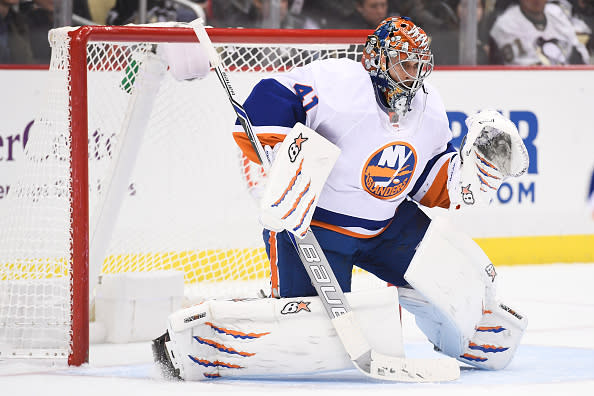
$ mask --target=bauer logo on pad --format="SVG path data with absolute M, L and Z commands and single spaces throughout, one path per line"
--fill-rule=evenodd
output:
M 298 137 L 294 139 L 294 142 L 290 145 L 288 150 L 289 158 L 291 162 L 294 162 L 301 151 L 301 146 L 304 142 L 308 140 L 308 138 L 304 138 L 301 133 L 300 133 Z
M 300 301 L 293 301 L 286 304 L 281 311 L 281 314 L 292 314 L 297 313 L 301 311 L 312 312 L 310 311 L 309 306 L 310 302 Z

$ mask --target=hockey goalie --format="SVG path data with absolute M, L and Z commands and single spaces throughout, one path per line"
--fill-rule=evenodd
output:
M 263 237 L 270 263 L 271 291 L 265 298 L 237 301 L 209 301 L 177 312 L 170 316 L 166 334 L 154 341 L 155 356 L 171 374 L 185 380 L 202 380 L 206 378 L 292 374 L 351 368 L 352 357 L 345 351 L 344 342 L 330 322 L 294 245 L 311 228 L 356 316 L 362 331 L 372 348 L 395 358 L 405 359 L 398 309 L 399 304 L 414 315 L 418 327 L 439 352 L 462 363 L 486 370 L 504 369 L 514 356 L 528 320 L 496 295 L 496 269 L 478 245 L 439 217 L 431 220 L 421 207 L 440 207 L 454 211 L 489 204 L 505 178 L 522 176 L 528 165 L 527 152 L 514 124 L 496 111 L 482 111 L 467 118 L 468 133 L 460 150 L 455 149 L 444 106 L 436 89 L 424 80 L 433 70 L 433 58 L 426 33 L 408 18 L 388 18 L 367 38 L 361 62 L 344 59 L 319 60 L 258 82 L 243 105 L 272 165 L 261 200 Z M 356 265 L 394 286 L 371 291 L 351 293 L 351 275 Z M 238 145 L 251 160 L 259 159 L 239 120 L 233 134 Z M 358 349 L 352 342 L 347 350 Z

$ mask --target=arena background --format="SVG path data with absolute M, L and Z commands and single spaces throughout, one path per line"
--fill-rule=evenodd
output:
M 509 180 L 500 187 L 496 202 L 489 208 L 455 213 L 440 211 L 475 239 L 485 250 L 495 264 L 528 264 L 594 261 L 594 221 L 587 207 L 586 198 L 589 180 L 594 164 L 593 150 L 594 146 L 594 113 L 590 107 L 594 99 L 594 70 L 591 66 L 554 68 L 502 68 L 486 66 L 482 67 L 438 67 L 428 81 L 438 88 L 444 100 L 451 127 L 457 142 L 466 131 L 464 120 L 466 116 L 482 109 L 491 108 L 499 110 L 517 125 L 528 149 L 530 157 L 530 166 L 527 174 L 517 179 Z M 15 170 L 22 158 L 29 128 L 41 104 L 48 74 L 46 67 L 21 67 L 1 66 L 0 83 L 2 90 L 0 97 L 0 206 L 14 180 Z M 245 97 L 258 77 L 248 73 L 233 73 L 233 83 L 240 97 Z M 210 78 L 204 81 L 204 89 L 221 89 L 216 79 Z M 226 103 L 221 106 L 223 117 L 228 111 Z

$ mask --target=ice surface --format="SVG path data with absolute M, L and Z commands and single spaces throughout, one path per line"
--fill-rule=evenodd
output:
M 149 343 L 117 345 L 92 345 L 90 352 L 90 363 L 80 368 L 50 368 L 0 360 L 0 389 L 3 395 L 69 395 L 74 394 L 112 396 L 143 395 L 217 395 L 282 394 L 347 395 L 351 394 L 398 395 L 425 395 L 446 396 L 473 395 L 594 395 L 594 263 L 499 267 L 499 295 L 503 301 L 528 317 L 529 322 L 527 332 L 515 358 L 507 369 L 496 372 L 489 372 L 463 367 L 460 379 L 452 383 L 414 384 L 375 382 L 353 370 L 300 377 L 239 380 L 220 379 L 207 382 L 172 382 L 161 379 L 151 362 L 152 358 Z M 404 312 L 403 325 L 407 355 L 418 357 L 437 356 L 421 332 L 415 327 L 413 318 Z

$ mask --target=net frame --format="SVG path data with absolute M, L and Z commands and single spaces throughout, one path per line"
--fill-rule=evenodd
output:
M 68 33 L 70 40 L 68 69 L 70 121 L 70 199 L 71 269 L 69 273 L 71 288 L 71 338 L 68 364 L 76 366 L 88 362 L 89 334 L 89 207 L 88 129 L 87 72 L 88 44 L 95 42 L 149 42 L 153 43 L 168 42 L 197 42 L 196 37 L 191 29 L 179 27 L 133 26 L 83 26 Z M 250 29 L 208 29 L 208 33 L 214 44 L 222 44 L 239 45 L 243 44 L 267 46 L 278 44 L 326 48 L 333 45 L 361 45 L 368 32 L 364 31 L 329 30 L 272 30 Z M 263 66 L 256 66 L 257 70 L 244 66 L 231 63 L 224 67 L 230 71 L 261 71 Z M 265 66 L 265 71 L 281 71 L 287 69 Z

